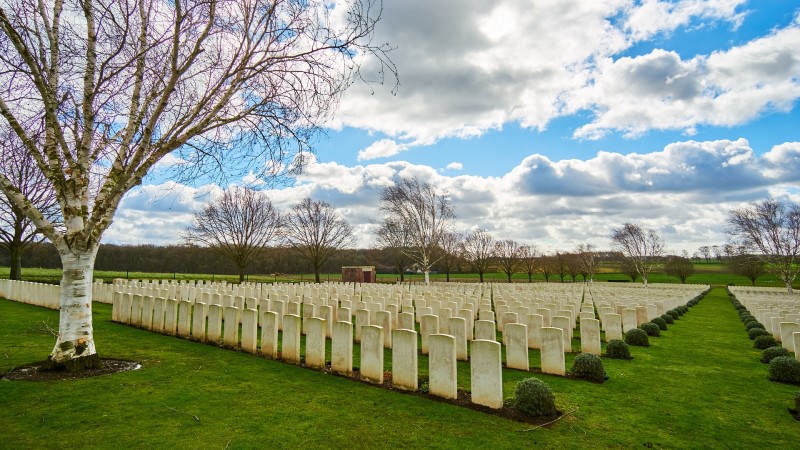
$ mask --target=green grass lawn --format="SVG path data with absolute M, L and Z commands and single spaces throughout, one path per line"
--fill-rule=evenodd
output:
M 94 304 L 96 342 L 102 356 L 138 360 L 144 367 L 137 371 L 64 382 L 0 382 L 0 426 L 3 448 L 340 448 L 485 448 L 556 447 L 577 448 L 632 447 L 705 448 L 793 448 L 800 426 L 786 411 L 799 387 L 769 382 L 767 372 L 722 288 L 717 288 L 646 348 L 632 347 L 633 361 L 603 360 L 610 379 L 601 385 L 539 374 L 554 390 L 560 410 L 575 412 L 544 430 L 526 431 L 531 426 L 456 406 L 396 392 L 278 362 L 110 323 L 110 305 Z M 44 358 L 55 341 L 43 324 L 56 328 L 59 313 L 0 299 L 0 372 Z M 504 369 L 504 394 L 512 397 L 515 383 L 531 374 Z M 459 385 L 469 387 L 469 365 L 459 362 Z M 532 366 L 538 366 L 538 352 L 532 351 Z M 392 358 L 386 352 L 387 369 Z

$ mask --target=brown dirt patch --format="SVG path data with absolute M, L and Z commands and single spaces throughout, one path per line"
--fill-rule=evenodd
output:
M 4 380 L 19 381 L 58 381 L 78 379 L 98 376 L 128 371 L 140 369 L 141 365 L 137 362 L 125 360 L 102 358 L 102 368 L 84 370 L 76 372 L 69 372 L 65 370 L 47 370 L 43 369 L 47 361 L 36 362 L 22 367 L 12 369 L 0 378 Z

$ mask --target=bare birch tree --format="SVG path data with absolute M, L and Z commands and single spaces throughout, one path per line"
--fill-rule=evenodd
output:
M 337 251 L 353 243 L 354 241 L 353 229 L 329 203 L 321 201 L 313 201 L 308 197 L 293 207 L 286 217 L 286 238 L 290 245 L 298 251 L 302 258 L 306 260 L 313 269 L 316 283 L 320 283 L 320 270 L 323 264 Z
M 231 186 L 223 192 L 222 197 L 194 213 L 194 222 L 183 235 L 183 240 L 190 245 L 199 245 L 211 249 L 232 261 L 237 266 L 240 282 L 244 281 L 245 268 L 261 254 L 269 243 L 281 237 L 283 218 L 266 195 L 246 187 Z
M 422 182 L 417 178 L 399 178 L 393 186 L 386 187 L 381 193 L 380 208 L 384 215 L 385 219 L 398 224 L 408 231 L 410 245 L 406 253 L 413 261 L 417 263 L 424 273 L 426 283 L 430 283 L 430 270 L 437 260 L 437 250 L 444 234 L 450 231 L 455 215 L 448 196 L 427 182 Z
M 494 255 L 494 240 L 487 230 L 477 229 L 466 236 L 463 243 L 463 253 L 465 258 L 470 262 L 472 269 L 478 273 L 480 282 L 484 282 L 484 275 L 490 266 L 491 260 Z
M 494 255 L 497 260 L 498 267 L 506 274 L 508 282 L 511 283 L 513 274 L 519 271 L 521 265 L 520 252 L 520 246 L 515 240 L 501 240 L 494 243 Z
M 27 153 L 14 133 L 7 127 L 0 126 L 0 149 L 2 149 L 2 158 L 0 158 L 0 173 L 14 183 L 28 200 L 52 223 L 57 224 L 59 212 L 54 192 L 47 178 L 37 169 L 32 157 Z M 1 190 L 0 193 L 0 247 L 5 248 L 8 252 L 10 259 L 10 269 L 9 280 L 21 280 L 22 257 L 24 252 L 30 245 L 43 239 L 43 235 L 39 233 L 34 224 L 15 203 L 11 202 Z
M 0 5 L 0 118 L 12 129 L 56 193 L 65 230 L 60 232 L 7 176 L 0 176 L 0 189 L 58 249 L 63 267 L 59 335 L 50 357 L 51 365 L 76 370 L 101 365 L 95 348 L 91 315 L 92 268 L 102 235 L 110 225 L 124 194 L 141 183 L 143 178 L 169 154 L 177 175 L 193 178 L 223 169 L 240 174 L 255 169 L 263 177 L 300 170 L 315 130 L 332 117 L 342 92 L 357 79 L 375 79 L 363 68 L 377 68 L 375 76 L 386 69 L 397 75 L 384 47 L 370 44 L 381 11 L 377 0 L 354 0 L 334 5 L 321 0 L 294 1 L 290 0 L 4 0 Z
M 580 268 L 581 273 L 584 274 L 584 281 L 593 281 L 593 277 L 597 270 L 598 263 L 597 258 L 597 253 L 595 248 L 592 244 L 584 243 L 578 245 L 576 249 L 576 255 Z
M 637 272 L 642 278 L 645 287 L 647 286 L 649 274 L 661 264 L 660 257 L 664 254 L 665 243 L 655 231 L 651 229 L 645 230 L 641 226 L 629 223 L 625 223 L 621 228 L 613 230 L 612 235 L 612 248 L 620 252 L 627 261 L 634 266 Z
M 792 284 L 800 268 L 800 206 L 793 203 L 770 199 L 760 202 L 755 202 L 746 207 L 738 208 L 731 210 L 728 215 L 728 227 L 727 231 L 733 240 L 737 241 L 747 250 L 760 253 L 766 264 L 768 271 L 773 273 L 780 277 L 789 293 L 793 291 Z

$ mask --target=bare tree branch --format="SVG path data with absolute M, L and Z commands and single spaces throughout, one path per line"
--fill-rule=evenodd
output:
M 491 235 L 485 230 L 477 229 L 466 236 L 463 242 L 463 253 L 465 258 L 469 261 L 473 268 L 479 275 L 480 282 L 484 282 L 484 276 L 490 264 L 491 259 L 494 255 L 494 241 Z
M 642 278 L 645 286 L 647 286 L 649 274 L 660 265 L 660 257 L 664 254 L 665 243 L 653 229 L 645 230 L 638 225 L 629 223 L 625 223 L 621 228 L 613 230 L 612 235 L 612 248 L 617 251 L 621 252 L 628 262 L 634 266 L 637 272 Z
M 381 194 L 380 210 L 384 213 L 385 220 L 390 221 L 403 229 L 403 232 L 408 234 L 409 240 L 407 255 L 415 261 L 425 273 L 425 281 L 429 284 L 429 273 L 431 268 L 437 261 L 436 253 L 444 234 L 450 231 L 455 215 L 449 199 L 446 194 L 438 191 L 430 183 L 422 182 L 417 178 L 400 178 L 395 184 L 384 189 Z
M 314 271 L 316 282 L 320 283 L 320 268 L 331 255 L 354 242 L 353 228 L 338 213 L 330 204 L 320 201 L 313 201 L 308 197 L 293 207 L 286 217 L 286 239 L 312 267 Z
M 798 258 L 800 254 L 800 206 L 793 203 L 770 199 L 757 203 L 753 203 L 747 207 L 739 208 L 731 210 L 728 215 L 728 233 L 730 237 L 748 250 L 760 253 L 767 266 L 767 270 L 779 276 L 785 284 L 788 292 L 792 293 L 792 284 L 800 268 Z
M 283 227 L 283 218 L 266 195 L 249 188 L 232 186 L 225 190 L 222 197 L 194 214 L 194 224 L 187 229 L 182 238 L 188 245 L 198 245 L 210 248 L 232 261 L 238 269 L 240 283 L 244 280 L 244 269 L 255 260 L 269 243 L 280 238 Z

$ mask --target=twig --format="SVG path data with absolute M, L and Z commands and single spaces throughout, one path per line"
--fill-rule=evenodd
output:
M 223 450 L 227 450 L 229 447 L 232 441 L 232 437 L 226 444 L 226 445 Z
M 181 411 L 173 407 L 171 407 L 163 403 L 162 404 L 162 405 L 171 410 L 175 412 L 176 412 L 188 415 L 193 418 L 197 421 L 199 422 L 201 420 L 195 415 L 191 414 L 184 411 Z
M 573 408 L 575 409 L 569 411 L 558 417 L 557 418 L 545 423 L 529 429 L 522 430 L 518 430 L 518 432 L 529 432 L 543 427 L 554 423 L 570 415 L 571 415 L 579 409 L 580 408 Z

